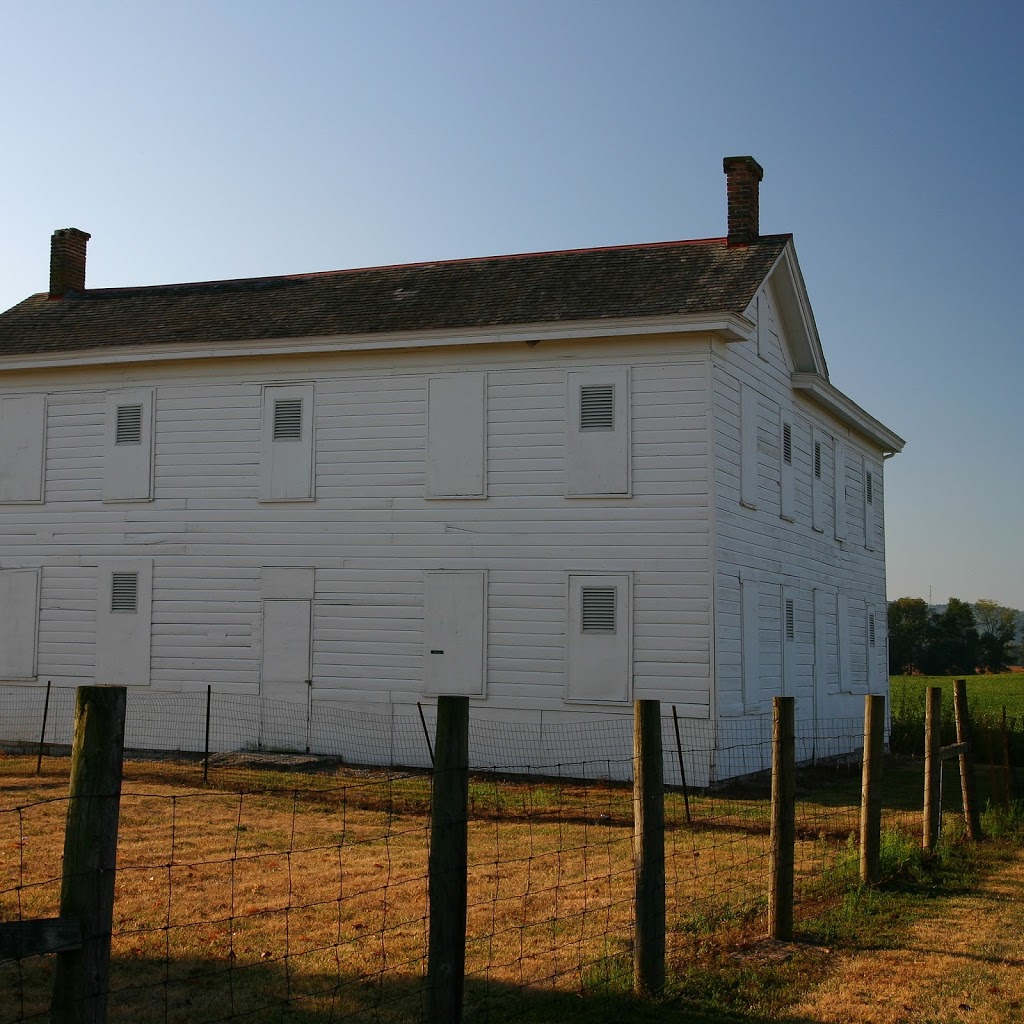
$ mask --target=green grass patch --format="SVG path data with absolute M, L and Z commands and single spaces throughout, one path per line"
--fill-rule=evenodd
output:
M 1006 707 L 1008 741 L 1011 764 L 1024 764 L 1024 673 L 967 677 L 968 702 L 974 729 L 976 762 L 986 764 L 1001 764 L 1003 760 L 1002 713 Z M 926 692 L 929 687 L 938 686 L 942 691 L 941 720 L 941 740 L 944 745 L 956 742 L 953 696 L 955 677 L 905 676 L 892 676 L 890 682 L 891 731 L 890 748 L 894 753 L 923 756 Z

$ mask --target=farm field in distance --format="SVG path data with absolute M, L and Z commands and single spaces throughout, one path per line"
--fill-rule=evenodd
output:
M 948 676 L 898 675 L 890 676 L 890 703 L 895 712 L 904 700 L 909 705 L 923 708 L 927 687 L 940 686 L 943 691 L 943 707 L 952 706 L 953 685 L 956 678 L 966 678 L 969 703 L 973 716 L 992 715 L 999 716 L 1005 704 L 1008 717 L 1024 718 L 1024 673 L 1006 673 L 960 677 Z

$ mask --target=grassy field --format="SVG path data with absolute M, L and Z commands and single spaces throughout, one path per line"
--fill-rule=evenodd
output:
M 122 805 L 114 927 L 111 1020 L 197 1022 L 229 1018 L 319 1023 L 344 1018 L 404 1023 L 420 1020 L 427 925 L 428 776 L 345 769 L 322 775 L 221 772 L 204 788 L 196 765 L 133 761 L 127 765 Z M 596 1007 L 618 1020 L 631 984 L 632 904 L 632 800 L 630 788 L 613 783 L 505 780 L 480 775 L 471 784 L 469 908 L 467 934 L 467 1019 L 595 1020 Z M 769 807 L 765 783 L 691 796 L 689 825 L 680 793 L 667 793 L 668 952 L 680 993 L 692 984 L 692 964 L 716 962 L 729 975 L 722 951 L 744 947 L 764 935 Z M 57 914 L 68 762 L 48 758 L 39 777 L 30 758 L 0 757 L 0 918 L 27 919 Z M 835 767 L 802 776 L 798 812 L 798 922 L 806 930 L 855 880 L 859 772 Z M 0 987 L 18 998 L 0 1002 L 0 1023 L 38 1012 L 46 1003 L 52 961 L 42 958 L 0 968 Z M 889 773 L 888 826 L 916 829 L 917 769 L 906 764 Z
M 1004 759 L 1004 746 L 1002 730 L 1002 710 L 1006 707 L 1007 723 L 1007 743 L 1011 761 L 1016 764 L 1024 764 L 1024 673 L 967 677 L 968 700 L 974 729 L 976 761 L 983 764 L 1001 764 Z M 905 754 L 922 755 L 924 746 L 925 701 L 927 687 L 936 686 L 942 688 L 942 712 L 941 731 L 943 744 L 955 743 L 956 735 L 953 707 L 953 687 L 956 677 L 892 676 L 890 684 L 891 728 L 890 743 L 892 750 Z
M 980 675 L 967 678 L 968 698 L 973 713 L 978 716 L 1000 716 L 1004 705 L 1008 716 L 1015 717 L 1020 721 L 1024 720 L 1024 673 L 1008 673 L 997 675 Z M 952 716 L 952 696 L 955 677 L 905 676 L 891 676 L 890 684 L 891 702 L 894 711 L 903 704 L 923 708 L 927 688 L 933 686 L 942 687 L 944 712 Z

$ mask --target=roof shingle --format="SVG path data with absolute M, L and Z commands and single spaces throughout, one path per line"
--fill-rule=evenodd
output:
M 178 344 L 499 327 L 514 325 L 668 315 L 743 312 L 791 236 L 772 234 L 745 246 L 728 247 L 724 238 L 508 256 L 350 270 L 298 276 L 70 292 L 57 301 L 40 292 L 0 315 L 0 356 L 65 351 L 144 344 Z

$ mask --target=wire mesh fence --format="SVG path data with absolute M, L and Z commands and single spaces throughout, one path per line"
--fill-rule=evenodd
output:
M 429 770 L 360 767 L 353 762 L 400 741 L 426 747 L 434 722 L 425 707 L 425 718 L 357 715 L 344 726 L 345 761 L 318 762 L 302 774 L 288 758 L 228 756 L 213 761 L 207 783 L 194 760 L 128 760 L 121 800 L 109 1002 L 112 1021 L 420 1021 L 425 1011 L 431 780 Z M 514 1020 L 543 993 L 589 998 L 630 989 L 634 932 L 633 765 L 628 720 L 562 724 L 558 733 L 530 724 L 473 720 L 469 746 L 477 768 L 469 786 L 466 954 L 466 1019 Z M 705 944 L 763 935 L 767 899 L 771 741 L 761 724 L 663 720 L 668 963 L 683 963 Z M 796 737 L 804 765 L 797 782 L 796 904 L 798 921 L 813 918 L 856 873 L 862 720 L 802 723 Z M 68 758 L 47 757 L 38 776 L 31 753 L 0 758 L 0 921 L 52 918 L 58 914 Z M 33 957 L 0 964 L 1 1023 L 48 1019 L 53 958 Z M 172 705 L 129 700 L 128 735 L 147 717 Z M 893 799 L 885 812 L 890 827 L 914 827 L 914 819 Z M 192 737 L 205 718 L 204 703 L 184 701 Z M 59 744 L 60 699 L 47 742 Z M 708 787 L 725 770 L 732 781 Z

